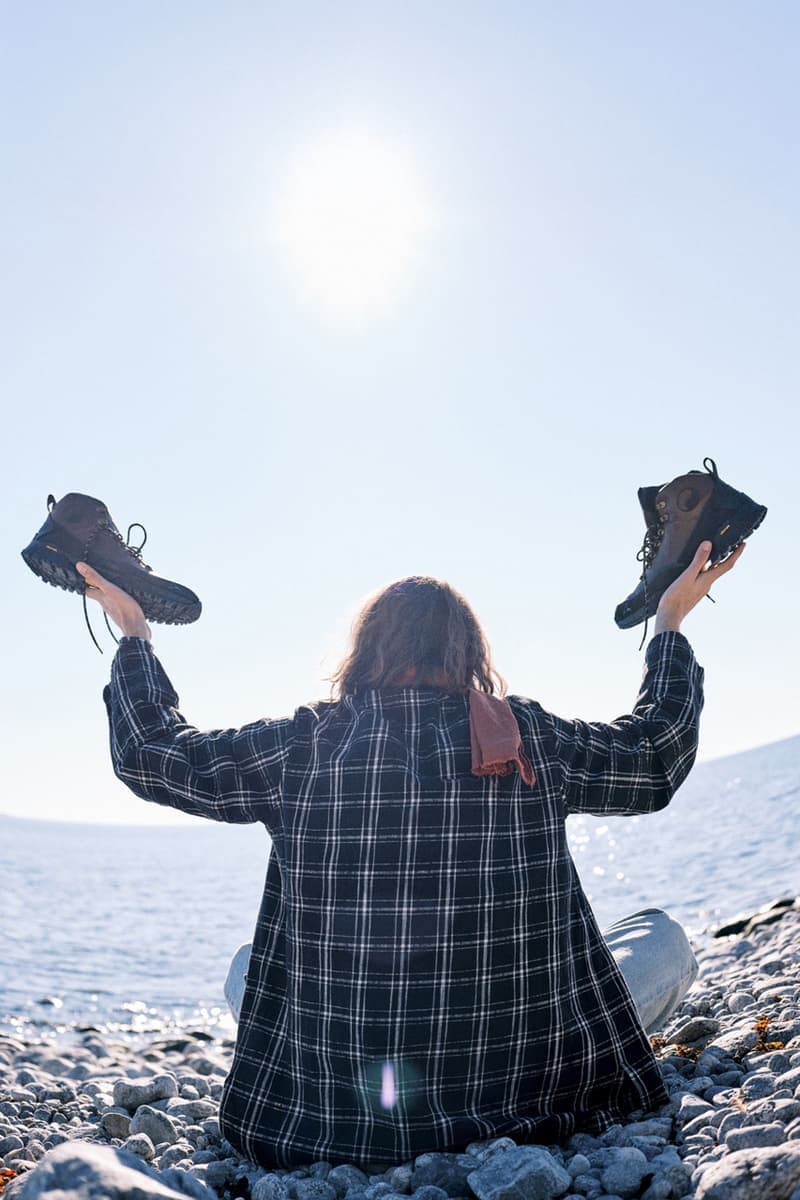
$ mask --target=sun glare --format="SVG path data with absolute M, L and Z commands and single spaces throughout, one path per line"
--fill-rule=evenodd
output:
M 368 133 L 340 132 L 300 155 L 289 172 L 277 219 L 277 234 L 296 282 L 331 314 L 345 318 L 364 318 L 383 308 L 405 288 L 419 263 L 425 238 L 432 228 L 432 214 L 414 163 L 406 155 Z

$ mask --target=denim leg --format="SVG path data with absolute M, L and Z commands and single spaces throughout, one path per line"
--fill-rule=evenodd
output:
M 251 952 L 251 943 L 246 943 L 239 947 L 231 960 L 224 986 L 224 994 L 234 1019 L 238 1022 L 244 996 L 247 971 Z
M 646 1032 L 652 1033 L 663 1028 L 697 976 L 698 966 L 683 928 L 663 910 L 645 909 L 615 923 L 602 934 L 627 984 Z

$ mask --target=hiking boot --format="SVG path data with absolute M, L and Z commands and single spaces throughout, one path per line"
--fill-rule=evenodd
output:
M 714 564 L 724 559 L 761 524 L 768 510 L 721 480 L 713 460 L 706 458 L 703 463 L 705 471 L 691 471 L 665 485 L 638 489 L 638 496 L 647 528 L 643 544 L 637 556 L 643 567 L 640 582 L 630 596 L 617 606 L 615 620 L 620 629 L 630 628 L 654 616 L 662 594 L 690 564 L 699 544 L 707 539 L 712 545 L 710 562 Z
M 184 624 L 196 621 L 200 615 L 201 603 L 197 596 L 186 587 L 158 576 L 143 562 L 141 552 L 147 536 L 142 525 L 144 537 L 139 548 L 129 545 L 131 531 L 138 523 L 129 526 L 126 541 L 122 537 L 104 503 L 86 495 L 70 493 L 56 503 L 53 496 L 48 497 L 48 517 L 32 541 L 21 553 L 25 563 L 46 583 L 85 595 L 85 581 L 74 567 L 78 561 L 86 562 L 107 579 L 133 597 L 140 605 L 147 620 L 168 624 Z

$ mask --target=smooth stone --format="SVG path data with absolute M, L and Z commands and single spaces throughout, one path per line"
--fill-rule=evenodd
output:
M 682 1127 L 680 1131 L 680 1135 L 686 1142 L 694 1135 L 700 1132 L 710 1124 L 707 1115 L 704 1113 L 699 1115 Z
M 345 1164 L 340 1164 L 333 1167 L 326 1178 L 326 1182 L 334 1187 L 338 1197 L 343 1197 L 350 1188 L 365 1188 L 368 1182 L 368 1177 L 362 1170 L 353 1165 Z M 262 1200 L 270 1200 L 266 1196 Z
M 667 1044 L 684 1044 L 694 1042 L 704 1038 L 712 1036 L 720 1031 L 720 1023 L 717 1019 L 701 1016 L 695 1016 L 683 1021 L 667 1033 Z
M 765 1098 L 773 1093 L 776 1087 L 776 1080 L 774 1076 L 765 1072 L 757 1072 L 743 1079 L 741 1086 L 742 1097 L 747 1100 L 753 1100 Z
M 785 1125 L 800 1115 L 800 1100 L 789 1098 L 779 1098 L 776 1094 L 758 1102 L 750 1107 L 748 1111 L 748 1123 L 757 1124 L 778 1121 Z
M 198 1074 L 181 1074 L 176 1077 L 176 1081 L 180 1089 L 184 1087 L 191 1087 L 197 1091 L 198 1096 L 193 1098 L 205 1098 L 209 1093 L 209 1084 L 207 1078 Z M 182 1094 L 181 1090 L 178 1094 Z
M 142 1104 L 150 1104 L 154 1101 L 165 1100 L 177 1096 L 178 1090 L 177 1082 L 173 1076 L 164 1074 L 150 1078 L 133 1080 L 127 1079 L 117 1079 L 113 1085 L 113 1102 L 115 1106 L 123 1107 L 132 1112 Z
M 155 1148 L 151 1139 L 145 1134 L 135 1134 L 128 1137 L 123 1144 L 122 1149 L 149 1162 L 155 1157 Z
M 408 1164 L 403 1164 L 399 1166 L 391 1168 L 385 1173 L 385 1179 L 394 1192 L 401 1194 L 407 1194 L 412 1190 L 413 1168 Z M 326 1178 L 330 1181 L 330 1177 L 331 1171 Z
M 738 1110 L 732 1110 L 725 1113 L 722 1120 L 717 1128 L 718 1139 L 724 1140 L 729 1130 L 739 1128 L 745 1123 L 746 1113 Z
M 566 1170 L 573 1179 L 585 1174 L 590 1170 L 591 1164 L 588 1158 L 584 1155 L 579 1153 L 574 1155 L 566 1164 Z
M 251 1200 L 289 1200 L 288 1186 L 283 1177 L 273 1173 L 268 1173 L 256 1181 L 251 1190 Z
M 601 1181 L 607 1193 L 616 1193 L 625 1200 L 639 1193 L 644 1176 L 649 1172 L 649 1164 L 645 1155 L 639 1150 L 633 1147 L 618 1147 L 609 1151 L 611 1158 L 601 1174 Z
M 161 1143 L 174 1144 L 178 1139 L 179 1135 L 174 1123 L 166 1113 L 157 1110 L 147 1105 L 140 1105 L 137 1109 L 130 1124 L 130 1131 L 134 1134 L 144 1134 L 148 1136 L 155 1146 Z
M 500 1137 L 481 1141 L 472 1142 L 466 1147 L 466 1152 L 476 1158 L 479 1162 L 483 1162 L 497 1153 L 516 1148 L 517 1144 L 511 1137 Z
M 172 1117 L 178 1117 L 193 1122 L 204 1120 L 217 1115 L 218 1106 L 209 1100 L 187 1100 L 173 1097 L 156 1106 Z
M 335 1188 L 324 1179 L 311 1177 L 294 1181 L 289 1190 L 289 1194 L 297 1200 L 337 1200 L 337 1194 Z
M 725 1141 L 731 1151 L 735 1151 L 781 1145 L 786 1140 L 786 1133 L 783 1126 L 776 1122 L 771 1124 L 746 1126 L 736 1129 L 732 1129 L 727 1133 Z
M 447 1153 L 431 1153 L 421 1155 L 415 1159 L 412 1181 L 412 1188 L 415 1194 L 425 1185 L 441 1188 L 449 1198 L 463 1196 L 467 1189 L 467 1178 L 475 1169 L 475 1157 L 469 1154 Z M 428 1200 L 436 1200 L 433 1196 Z
M 24 1144 L 21 1138 L 14 1134 L 3 1137 L 0 1141 L 0 1157 L 5 1155 L 12 1151 L 18 1150 L 23 1148 Z
M 709 1114 L 712 1110 L 713 1106 L 707 1101 L 691 1093 L 687 1093 L 682 1097 L 677 1115 L 678 1119 L 681 1123 L 687 1123 L 702 1114 Z
M 756 997 L 752 996 L 749 991 L 734 991 L 732 996 L 728 996 L 728 1012 L 733 1013 L 744 1013 L 748 1008 L 752 1008 L 753 1004 L 756 1003 Z
M 185 1158 L 190 1159 L 192 1152 L 192 1147 L 187 1141 L 179 1141 L 175 1145 L 171 1146 L 160 1155 L 159 1160 L 159 1168 L 164 1169 L 175 1166 Z
M 12 1189 L 7 1189 L 8 1200 L 39 1200 L 43 1197 L 62 1200 L 185 1200 L 187 1195 L 199 1200 L 217 1200 L 215 1194 L 195 1180 L 171 1177 L 169 1173 L 159 1173 L 125 1150 L 87 1143 L 68 1142 L 52 1151 Z
M 467 1183 L 479 1200 L 553 1200 L 566 1192 L 573 1182 L 566 1170 L 542 1146 L 524 1145 L 494 1156 L 468 1175 Z
M 785 1200 L 800 1183 L 800 1144 L 796 1147 L 793 1143 L 776 1148 L 741 1150 L 727 1155 L 704 1172 L 698 1184 L 694 1200 Z
M 672 1200 L 673 1194 L 672 1184 L 666 1177 L 661 1176 L 654 1179 L 648 1187 L 642 1194 L 642 1200 Z

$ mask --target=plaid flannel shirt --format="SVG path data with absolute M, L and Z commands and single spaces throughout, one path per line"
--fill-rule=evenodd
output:
M 664 632 L 650 640 L 641 690 L 632 713 L 607 725 L 560 719 L 529 699 L 510 697 L 537 780 L 531 789 L 518 776 L 474 778 L 471 771 L 467 698 L 432 688 L 371 689 L 299 708 L 291 718 L 259 721 L 239 729 L 199 732 L 180 716 L 177 695 L 148 643 L 135 638 L 122 639 L 106 692 L 114 770 L 133 792 L 148 800 L 218 821 L 264 822 L 272 841 L 232 1065 L 221 1102 L 222 1131 L 247 1157 L 268 1167 L 311 1162 L 399 1163 L 427 1151 L 458 1150 L 474 1139 L 560 1140 L 579 1128 L 600 1131 L 632 1109 L 653 1107 L 667 1099 L 660 1073 L 622 977 L 601 935 L 569 854 L 564 822 L 568 813 L 635 814 L 663 809 L 691 768 L 696 751 L 703 674 L 684 635 Z

